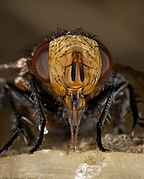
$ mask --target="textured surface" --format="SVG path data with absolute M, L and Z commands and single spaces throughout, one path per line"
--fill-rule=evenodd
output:
M 104 153 L 97 151 L 91 151 L 79 153 L 73 153 L 68 155 L 64 152 L 55 150 L 43 150 L 32 154 L 34 155 L 23 154 L 15 156 L 2 158 L 0 160 L 0 177 L 3 178 L 52 178 L 57 179 L 61 178 L 65 179 L 69 178 L 76 179 L 87 179 L 91 178 L 106 179 L 104 178 L 111 179 L 128 179 L 132 178 L 135 179 L 139 178 L 140 179 L 144 178 L 143 172 L 144 162 L 144 155 L 139 154 L 121 153 L 114 152 Z

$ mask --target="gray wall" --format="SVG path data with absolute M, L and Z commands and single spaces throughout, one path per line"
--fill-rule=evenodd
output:
M 123 0 L 119 1 L 113 0 L 70 0 L 72 1 L 64 0 L 43 0 L 39 1 L 33 0 L 14 0 L 10 1 L 6 0 L 0 2 L 0 63 L 7 61 L 14 60 L 20 57 L 24 54 L 23 50 L 28 47 L 32 44 L 43 35 L 48 34 L 49 31 L 56 31 L 57 27 L 67 28 L 68 27 L 83 27 L 87 30 L 93 33 L 98 35 L 99 39 L 107 45 L 111 52 L 113 57 L 114 62 L 133 66 L 135 69 L 144 70 L 144 55 L 143 51 L 144 45 L 144 2 L 143 0 Z

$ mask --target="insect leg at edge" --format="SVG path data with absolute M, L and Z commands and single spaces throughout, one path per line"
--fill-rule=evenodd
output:
M 144 127 L 144 119 L 139 116 L 139 113 L 138 108 L 136 103 L 137 103 L 134 96 L 134 91 L 132 85 L 127 82 L 123 82 L 118 86 L 116 87 L 116 91 L 114 95 L 115 96 L 117 96 L 120 92 L 121 91 L 125 89 L 126 87 L 129 91 L 130 97 L 130 106 L 132 111 L 133 119 L 132 134 L 133 135 L 134 135 L 134 131 L 136 124 L 137 124 L 142 127 Z
M 104 152 L 105 151 L 106 151 L 108 150 L 104 148 L 101 141 L 101 129 L 104 123 L 109 110 L 111 106 L 112 102 L 114 98 L 114 85 L 112 85 L 110 89 L 110 92 L 105 105 L 103 111 L 99 120 L 97 124 L 97 143 L 100 150 Z
M 19 136 L 21 133 L 24 135 L 24 133 L 22 129 L 21 121 L 21 117 L 22 117 L 18 111 L 17 110 L 14 102 L 14 98 L 13 97 L 10 89 L 7 83 L 4 88 L 4 92 L 8 94 L 9 94 L 10 99 L 10 103 L 15 117 L 16 119 L 16 131 L 12 137 L 11 138 L 0 151 L 0 155 L 2 155 L 3 152 L 8 150 Z
M 39 137 L 35 146 L 33 146 L 35 147 L 31 149 L 29 153 L 33 153 L 33 152 L 37 151 L 43 140 L 44 134 L 44 130 L 46 122 L 45 116 L 42 108 L 38 93 L 37 89 L 37 85 L 34 79 L 33 74 L 32 76 L 31 83 L 32 93 L 34 98 L 36 111 L 38 112 L 40 118 L 41 126 Z
M 133 122 L 132 131 L 132 135 L 134 135 L 134 131 L 136 124 L 141 125 L 139 126 L 144 127 L 144 120 L 143 122 L 144 119 L 139 116 L 138 107 L 137 109 L 136 101 L 134 97 L 134 92 L 132 87 L 129 83 L 128 87 L 130 95 L 130 102 L 133 118 Z

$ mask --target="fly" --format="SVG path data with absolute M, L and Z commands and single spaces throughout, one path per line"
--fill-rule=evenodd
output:
M 100 150 L 105 152 L 107 149 L 103 147 L 101 139 L 101 130 L 114 100 L 115 100 L 127 89 L 130 96 L 130 105 L 133 117 L 133 122 L 132 131 L 134 131 L 135 126 L 137 124 L 143 127 L 144 125 L 143 119 L 140 117 L 134 96 L 133 88 L 129 82 L 120 78 L 119 79 L 119 74 L 112 75 L 112 58 L 106 46 L 99 41 L 93 36 L 88 33 L 85 33 L 78 29 L 79 30 L 73 30 L 68 32 L 64 31 L 60 34 L 55 36 L 55 38 L 49 37 L 43 42 L 36 47 L 30 55 L 10 64 L 0 65 L 1 70 L 9 68 L 20 69 L 18 76 L 15 79 L 13 83 L 6 82 L 3 89 L 3 96 L 8 95 L 11 107 L 15 116 L 16 122 L 15 133 L 2 149 L 0 151 L 1 154 L 8 149 L 21 134 L 26 141 L 28 141 L 28 135 L 27 131 L 31 131 L 29 125 L 34 124 L 39 128 L 40 132 L 39 137 L 34 147 L 29 151 L 32 153 L 39 149 L 45 134 L 49 133 L 51 126 L 57 126 L 57 129 L 61 129 L 70 128 L 71 137 L 69 149 L 72 150 L 77 150 L 79 147 L 78 137 L 80 128 L 84 123 L 84 118 L 87 124 L 92 118 L 96 118 L 97 123 L 92 126 L 96 125 L 97 137 L 96 141 Z M 27 103 L 27 115 L 21 107 L 23 104 L 22 99 Z M 66 123 L 62 124 L 60 119 L 64 119 Z M 98 112 L 100 115 L 96 116 Z

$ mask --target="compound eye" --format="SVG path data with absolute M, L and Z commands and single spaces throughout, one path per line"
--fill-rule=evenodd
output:
M 106 47 L 100 42 L 98 41 L 99 48 L 101 57 L 102 65 L 102 70 L 100 78 L 100 81 L 104 81 L 109 75 L 111 73 L 112 67 L 112 58 L 110 53 Z
M 34 53 L 33 57 L 32 58 L 32 64 L 34 69 L 34 73 L 36 76 L 37 77 L 44 81 L 50 82 L 49 81 L 49 69 L 48 65 L 49 57 L 49 42 L 46 42 L 44 43 L 38 47 Z

